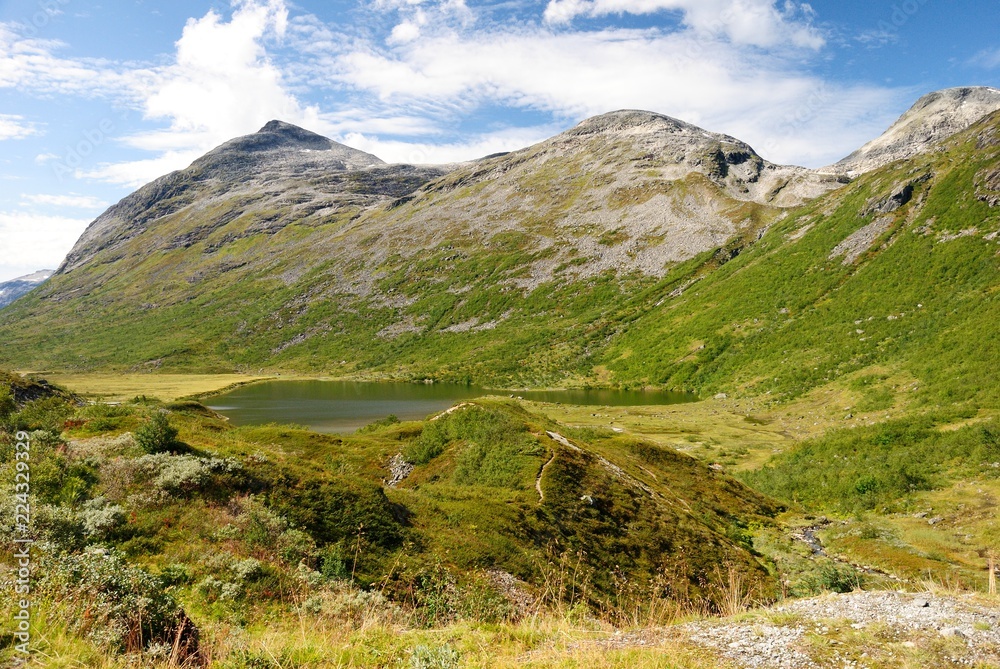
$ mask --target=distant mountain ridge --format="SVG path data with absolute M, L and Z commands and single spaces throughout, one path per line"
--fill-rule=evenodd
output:
M 228 141 L 197 160 L 188 168 L 170 173 L 142 187 L 108 209 L 87 228 L 58 270 L 60 274 L 83 264 L 98 251 L 120 246 L 144 231 L 156 221 L 197 203 L 200 213 L 217 201 L 233 203 L 226 220 L 201 223 L 185 237 L 172 240 L 176 244 L 190 244 L 194 238 L 203 238 L 216 228 L 243 214 L 253 212 L 258 204 L 273 199 L 281 200 L 286 211 L 257 222 L 257 230 L 275 231 L 291 220 L 343 208 L 364 207 L 397 196 L 442 173 L 438 168 L 390 167 L 376 157 L 290 124 L 272 120 L 257 133 Z M 366 183 L 365 174 L 371 177 L 372 183 Z
M 4 282 L 0 282 L 0 310 L 35 288 L 52 276 L 55 270 L 40 270 L 40 271 Z

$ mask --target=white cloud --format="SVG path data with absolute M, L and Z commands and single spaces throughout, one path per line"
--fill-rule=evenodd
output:
M 34 123 L 26 122 L 22 116 L 6 114 L 0 114 L 0 141 L 11 139 L 22 139 L 34 135 L 41 134 L 38 128 Z
M 108 207 L 108 203 L 97 197 L 72 193 L 64 195 L 42 194 L 28 194 L 22 195 L 22 200 L 28 204 L 34 204 L 65 208 L 70 208 L 86 210 L 102 210 Z
M 26 37 L 19 33 L 16 27 L 9 24 L 0 23 L 0 88 L 15 88 L 19 91 L 49 96 L 54 95 L 70 95 L 88 98 L 103 97 L 129 98 L 128 92 L 133 84 L 146 75 L 142 69 L 126 69 L 102 59 L 75 59 L 58 57 L 57 52 L 67 47 L 63 42 Z
M 115 163 L 103 163 L 92 169 L 80 169 L 74 173 L 77 178 L 89 179 L 133 188 L 137 188 L 157 178 L 177 169 L 186 167 L 205 152 L 199 149 L 182 151 L 168 151 L 157 157 L 134 161 Z
M 683 31 L 667 32 L 656 30 L 551 31 L 540 28 L 439 32 L 411 44 L 380 50 L 370 44 L 336 56 L 325 68 L 332 83 L 368 91 L 386 105 L 407 106 L 432 102 L 459 109 L 491 104 L 546 111 L 568 122 L 619 108 L 642 108 L 663 113 L 772 149 L 765 157 L 777 161 L 822 165 L 839 158 L 882 131 L 893 119 L 890 113 L 871 118 L 869 110 L 893 108 L 899 92 L 875 87 L 830 85 L 780 56 Z M 824 93 L 822 104 L 816 102 L 817 92 Z
M 566 24 L 578 16 L 600 17 L 615 14 L 648 14 L 665 11 L 681 12 L 684 25 L 699 34 L 718 37 L 724 36 L 734 43 L 762 47 L 774 47 L 789 43 L 799 47 L 818 49 L 824 45 L 824 39 L 809 21 L 814 13 L 811 7 L 786 0 L 780 10 L 775 0 L 550 0 L 544 12 L 545 21 L 552 24 Z
M 420 32 L 421 22 L 406 20 L 394 27 L 387 41 L 390 43 L 403 44 L 414 41 L 420 36 Z
M 60 264 L 79 236 L 92 219 L 69 218 L 26 212 L 0 212 L 0 249 L 16 249 L 16 254 L 5 254 L 0 260 L 0 280 L 9 280 L 42 269 L 53 269 Z
M 464 142 L 450 143 L 408 142 L 381 139 L 359 133 L 348 133 L 341 139 L 345 144 L 376 155 L 390 163 L 431 164 L 444 164 L 464 161 L 497 153 L 513 151 L 541 141 L 558 133 L 560 129 L 550 126 L 544 126 L 535 128 L 520 128 L 481 135 Z
M 872 114 L 872 109 L 896 108 L 901 91 L 886 88 L 830 84 L 809 72 L 809 60 L 824 43 L 809 4 L 770 0 L 550 0 L 544 15 L 549 22 L 479 22 L 463 0 L 377 0 L 363 7 L 384 14 L 383 29 L 330 25 L 311 15 L 290 16 L 284 0 L 233 0 L 233 12 L 226 17 L 214 10 L 187 22 L 168 65 L 142 66 L 57 58 L 60 43 L 10 38 L 11 30 L 0 23 L 0 86 L 27 86 L 44 94 L 106 95 L 142 112 L 146 120 L 159 126 L 116 138 L 117 143 L 150 154 L 142 159 L 83 167 L 75 176 L 135 187 L 187 164 L 226 140 L 255 131 L 271 118 L 280 118 L 372 152 L 387 160 L 460 160 L 517 147 L 542 138 L 536 113 L 529 128 L 514 130 L 502 126 L 467 139 L 458 135 L 459 122 L 477 110 L 496 107 L 545 113 L 557 130 L 591 115 L 622 108 L 647 108 L 747 140 L 771 160 L 817 166 L 831 162 L 878 134 L 892 119 L 890 114 Z M 613 19 L 601 30 L 575 28 L 572 18 L 676 11 L 680 27 L 641 29 L 613 28 Z M 329 94 L 323 109 L 302 101 L 320 92 Z M 40 164 L 58 158 L 44 153 L 35 159 Z M 815 105 L 818 90 L 825 93 L 823 105 Z
M 228 22 L 213 10 L 201 18 L 189 20 L 176 44 L 176 54 L 172 64 L 152 71 L 138 82 L 136 87 L 145 117 L 149 120 L 167 122 L 167 128 L 142 132 L 123 138 L 122 142 L 129 147 L 161 153 L 157 157 L 125 163 L 103 165 L 95 169 L 80 172 L 81 176 L 132 186 L 140 185 L 172 170 L 183 168 L 203 153 L 234 137 L 254 132 L 272 118 L 313 127 L 321 124 L 319 108 L 303 104 L 286 89 L 282 72 L 268 57 L 264 42 L 281 40 L 287 31 L 288 11 L 283 0 L 244 0 L 236 3 L 236 9 Z
M 971 64 L 987 69 L 993 69 L 1000 68 L 1000 47 L 993 49 L 988 49 L 980 52 L 971 60 Z

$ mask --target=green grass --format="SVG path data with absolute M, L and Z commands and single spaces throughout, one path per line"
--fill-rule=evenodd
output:
M 742 480 L 757 489 L 789 502 L 801 502 L 809 508 L 847 513 L 869 510 L 892 512 L 907 509 L 914 493 L 943 487 L 957 480 L 1000 476 L 993 464 L 1000 461 L 1000 426 L 993 420 L 944 431 L 940 427 L 975 414 L 953 412 L 942 412 L 889 421 L 870 427 L 835 430 L 820 438 L 809 440 L 783 454 L 777 455 L 762 469 L 740 474 Z
M 202 629 L 204 648 L 219 652 L 215 666 L 250 666 L 269 651 L 292 667 L 342 660 L 358 666 L 385 666 L 363 653 L 376 630 L 394 638 L 383 651 L 406 661 L 432 634 L 456 625 L 500 625 L 492 634 L 507 635 L 530 616 L 573 619 L 605 629 L 631 621 L 667 620 L 678 611 L 719 609 L 726 595 L 726 573 L 737 573 L 747 590 L 763 600 L 776 592 L 775 579 L 741 528 L 771 523 L 775 504 L 689 457 L 650 443 L 601 431 L 573 431 L 511 400 L 479 399 L 426 423 L 386 421 L 349 437 L 323 435 L 288 426 L 232 427 L 193 400 L 167 404 L 142 398 L 119 404 L 78 405 L 44 385 L 9 377 L 38 396 L 4 404 L 0 434 L 4 509 L 13 504 L 14 429 L 31 431 L 32 534 L 37 540 L 37 609 L 41 652 L 56 666 L 73 653 L 99 666 L 116 666 L 121 653 L 144 652 L 152 665 L 181 625 L 177 605 Z M 291 636 L 246 644 L 225 638 L 225 630 L 243 629 L 255 640 L 254 621 L 296 621 L 308 629 L 348 621 L 359 626 L 334 649 Z M 384 486 L 387 460 L 424 440 L 437 451 L 395 488 Z M 132 436 L 163 416 L 177 436 L 149 453 Z M 664 665 L 646 652 L 627 650 L 607 657 L 659 666 L 701 666 L 695 654 L 688 664 Z M 472 666 L 488 666 L 489 653 L 473 653 L 467 645 L 479 632 L 467 631 L 456 647 Z M 597 650 L 536 659 L 537 666 L 573 666 L 574 658 L 606 654 Z M 559 444 L 547 432 L 567 433 L 576 447 Z M 429 630 L 396 639 L 396 626 Z M 0 559 L 11 564 L 10 542 L 5 540 Z

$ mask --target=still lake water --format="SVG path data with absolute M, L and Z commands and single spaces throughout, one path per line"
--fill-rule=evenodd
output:
M 353 431 L 375 420 L 395 415 L 402 420 L 419 420 L 448 408 L 460 401 L 488 395 L 513 395 L 535 401 L 582 405 L 610 406 L 664 405 L 695 401 L 696 397 L 690 394 L 656 391 L 589 390 L 525 391 L 491 390 L 461 385 L 440 384 L 356 382 L 307 380 L 303 381 L 271 381 L 245 386 L 207 400 L 208 406 L 226 416 L 236 425 L 279 423 L 304 425 L 316 431 L 332 433 Z

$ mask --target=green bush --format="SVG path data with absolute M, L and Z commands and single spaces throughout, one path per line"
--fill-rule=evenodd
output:
M 158 452 L 141 456 L 130 461 L 127 466 L 134 482 L 141 483 L 147 491 L 162 496 L 184 496 L 199 492 L 213 492 L 225 494 L 232 491 L 234 477 L 241 473 L 242 467 L 239 462 L 231 458 L 207 458 L 190 455 L 176 455 L 164 452 Z
M 179 445 L 177 440 L 178 430 L 170 425 L 166 415 L 157 411 L 149 421 L 136 430 L 134 435 L 136 444 L 146 452 L 152 454 L 170 452 L 176 450 Z
M 503 411 L 473 405 L 453 412 L 436 420 L 427 422 L 420 436 L 403 450 L 404 458 L 415 464 L 425 464 L 444 451 L 447 446 L 454 443 L 464 444 L 458 454 L 455 481 L 464 484 L 476 484 L 500 487 L 517 487 L 523 463 L 519 460 L 519 456 L 540 454 L 541 450 L 525 424 Z
M 394 414 L 391 414 L 384 418 L 376 420 L 358 429 L 357 433 L 362 434 L 375 432 L 383 428 L 398 424 L 402 421 Z
M 367 542 L 384 548 L 397 546 L 402 538 L 402 533 L 391 504 L 380 486 L 364 481 L 342 477 L 318 478 L 301 479 L 295 487 L 274 489 L 271 494 L 270 503 L 271 507 L 298 527 L 305 529 L 320 544 L 334 543 L 341 540 Z
M 16 405 L 13 394 L 9 386 L 0 384 L 0 426 L 5 423 L 16 409 Z
M 410 669 L 454 669 L 460 666 L 461 660 L 461 654 L 449 645 L 438 646 L 418 645 L 412 651 L 408 665 Z
M 59 396 L 47 396 L 27 402 L 23 407 L 8 418 L 11 428 L 15 430 L 44 430 L 58 435 L 62 432 L 65 421 L 71 417 L 75 410 L 71 403 Z
M 426 464 L 442 453 L 449 440 L 447 425 L 445 419 L 440 419 L 426 423 L 420 435 L 403 449 L 403 455 L 408 462 L 418 465 Z

